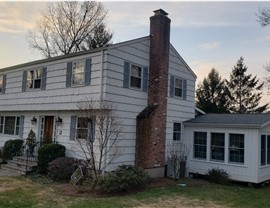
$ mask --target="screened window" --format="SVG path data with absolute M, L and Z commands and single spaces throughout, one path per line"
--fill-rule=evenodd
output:
M 182 79 L 178 78 L 175 78 L 175 89 L 174 90 L 175 96 L 180 97 L 184 96 L 182 95 L 183 91 L 183 83 Z
M 142 68 L 138 66 L 136 66 L 132 64 L 131 65 L 130 82 L 130 86 L 136 88 L 141 89 L 142 75 Z
M 263 166 L 267 164 L 268 165 L 270 165 L 270 135 L 261 135 L 261 166 Z
M 213 160 L 224 161 L 224 152 L 225 138 L 225 134 L 223 133 L 211 133 L 211 159 Z
M 232 162 L 240 163 L 244 163 L 244 134 L 229 134 L 229 161 Z
M 94 141 L 94 131 L 93 120 L 89 118 L 83 117 L 79 117 L 77 120 L 77 139 L 89 139 L 90 141 Z
M 6 116 L 3 121 L 4 125 L 3 124 L 4 128 L 4 134 L 13 135 L 18 135 L 19 133 L 19 129 L 20 117 L 8 116 Z M 1 121 L 2 123 L 2 120 Z
M 74 61 L 72 64 L 72 85 L 80 85 L 84 84 L 84 61 L 82 60 L 78 60 L 80 61 Z
M 3 85 L 3 75 L 0 75 L 0 93 L 2 93 Z
M 42 73 L 41 69 L 37 69 L 35 70 L 31 70 L 27 71 L 27 89 L 40 89 L 41 87 L 41 77 Z
M 206 159 L 207 151 L 207 133 L 205 132 L 194 132 L 194 158 Z
M 181 123 L 174 123 L 173 128 L 173 140 L 178 141 L 181 139 Z

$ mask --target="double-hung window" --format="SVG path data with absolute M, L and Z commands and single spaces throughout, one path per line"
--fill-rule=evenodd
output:
M 20 117 L 10 116 L 4 116 L 6 117 L 1 116 L 0 119 L 0 133 L 10 135 L 19 135 L 20 119 Z
M 180 78 L 175 77 L 175 85 L 174 92 L 174 96 L 182 98 L 183 96 L 183 80 Z
M 80 60 L 72 62 L 72 85 L 83 85 L 84 83 L 85 65 L 85 61 L 83 60 Z
M 40 69 L 36 69 L 34 70 L 28 70 L 27 73 L 27 85 L 26 85 L 28 90 L 31 89 L 40 89 L 41 87 L 42 70 Z
M 93 119 L 85 117 L 80 117 L 77 119 L 77 123 L 76 138 L 79 139 L 87 139 L 91 141 L 94 141 L 94 126 Z
M 142 83 L 142 67 L 137 66 L 133 64 L 131 64 L 130 81 L 130 87 L 134 88 L 141 89 Z
M 207 133 L 205 132 L 194 132 L 194 158 L 205 159 L 206 159 L 207 153 Z
M 229 134 L 229 162 L 242 163 L 244 163 L 244 134 Z
M 173 126 L 173 140 L 175 141 L 179 141 L 181 138 L 181 123 L 174 123 Z
M 213 160 L 224 161 L 225 147 L 225 134 L 223 133 L 211 133 L 211 159 Z

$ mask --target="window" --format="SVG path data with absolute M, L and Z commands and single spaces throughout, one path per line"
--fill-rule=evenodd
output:
M 2 93 L 3 85 L 3 75 L 0 75 L 0 93 Z
M 205 132 L 194 132 L 194 158 L 206 159 L 207 147 L 207 133 Z
M 229 134 L 229 162 L 244 163 L 244 134 Z
M 79 117 L 77 120 L 77 132 L 76 130 L 77 135 L 77 139 L 88 139 L 92 141 L 94 141 L 94 132 L 93 119 L 88 118 L 84 117 Z
M 261 135 L 261 166 L 268 165 L 270 165 L 270 135 Z
M 181 138 L 181 123 L 174 123 L 173 126 L 173 140 L 175 141 L 179 141 Z
M 180 97 L 184 96 L 182 95 L 183 91 L 182 92 L 183 88 L 183 83 L 182 79 L 178 78 L 175 77 L 175 85 L 174 94 L 176 97 Z
M 35 70 L 31 70 L 27 71 L 27 89 L 40 89 L 41 87 L 41 77 L 42 73 L 41 69 L 37 69 Z
M 213 160 L 224 161 L 224 147 L 225 141 L 224 143 L 225 138 L 225 134 L 223 133 L 211 133 L 211 159 Z
M 79 61 L 74 61 L 72 64 L 72 85 L 83 85 L 84 83 L 84 61 L 82 60 L 77 60 Z
M 2 133 L 10 135 L 19 135 L 19 131 L 20 117 L 8 116 L 4 117 L 1 117 L 0 122 L 0 133 Z
M 131 65 L 131 71 L 130 75 L 131 73 L 130 80 L 130 87 L 132 87 L 136 88 L 141 89 L 142 75 L 142 68 L 138 66 L 136 66 L 132 64 Z

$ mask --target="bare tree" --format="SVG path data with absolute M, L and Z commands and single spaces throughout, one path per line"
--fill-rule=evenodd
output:
M 167 158 L 168 168 L 171 168 L 173 173 L 173 177 L 176 179 L 181 178 L 179 177 L 184 177 L 186 169 L 186 162 L 190 149 L 186 144 L 178 142 L 173 142 L 172 144 L 168 146 Z
M 75 142 L 76 148 L 76 153 L 81 153 L 87 163 L 87 165 L 93 173 L 93 177 L 96 178 L 119 156 L 120 152 L 119 144 L 120 136 L 122 132 L 122 124 L 117 117 L 114 110 L 113 105 L 106 101 L 97 101 L 97 102 L 92 99 L 88 99 L 87 101 L 78 103 L 79 115 L 78 113 L 77 123 L 76 138 Z
M 28 33 L 27 37 L 30 48 L 41 52 L 44 57 L 50 57 L 62 55 L 90 49 L 110 43 L 112 36 L 110 32 L 105 29 L 105 19 L 107 12 L 101 2 L 87 1 L 65 1 L 61 2 L 48 2 L 47 7 L 41 14 L 41 18 L 34 29 Z M 103 44 L 89 44 L 89 37 L 92 41 L 95 35 L 99 35 L 99 41 Z M 101 34 L 100 32 L 101 28 L 103 29 Z
M 259 11 L 259 13 L 255 15 L 259 16 L 258 17 L 258 21 L 262 27 L 268 26 L 270 23 L 270 8 L 263 7 L 265 8 L 260 8 Z

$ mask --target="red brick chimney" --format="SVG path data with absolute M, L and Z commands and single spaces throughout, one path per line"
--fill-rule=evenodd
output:
M 136 165 L 144 168 L 153 176 L 159 177 L 164 176 L 165 156 L 166 123 L 167 104 L 168 84 L 169 59 L 170 37 L 170 24 L 171 20 L 166 16 L 168 15 L 164 10 L 161 9 L 154 11 L 154 16 L 150 17 L 150 48 L 148 94 L 148 105 L 137 117 L 137 127 L 136 150 Z

